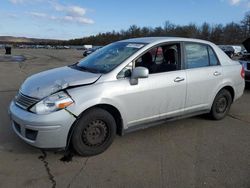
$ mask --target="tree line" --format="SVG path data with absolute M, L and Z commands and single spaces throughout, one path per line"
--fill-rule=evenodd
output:
M 139 27 L 135 25 L 130 26 L 127 30 L 116 31 L 101 33 L 87 37 L 65 41 L 62 41 L 63 45 L 82 45 L 86 44 L 99 45 L 105 45 L 115 41 L 121 40 L 129 38 L 142 37 L 154 37 L 161 36 L 178 37 L 197 38 L 207 40 L 213 42 L 217 44 L 241 44 L 245 39 L 250 37 L 250 11 L 245 14 L 243 19 L 238 23 L 232 22 L 224 25 L 218 24 L 213 25 L 206 22 L 199 26 L 195 24 L 191 23 L 187 25 L 178 25 L 174 24 L 169 21 L 166 21 L 163 26 L 155 27 L 156 28 L 148 27 Z

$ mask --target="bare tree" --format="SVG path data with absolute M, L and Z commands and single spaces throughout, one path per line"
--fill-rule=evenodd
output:
M 199 38 L 211 41 L 217 44 L 241 44 L 246 38 L 250 37 L 250 11 L 245 14 L 245 15 L 242 21 L 239 23 L 232 22 L 224 25 L 220 24 L 216 25 L 211 25 L 205 22 L 200 26 L 196 26 L 198 25 L 192 23 L 187 25 L 177 25 L 173 24 L 169 21 L 166 21 L 163 26 L 159 26 L 154 28 L 148 27 L 139 27 L 136 25 L 131 25 L 128 30 L 115 31 L 103 33 L 99 33 L 99 34 L 79 39 L 69 40 L 64 43 L 71 44 L 83 44 L 104 45 L 116 41 L 128 38 L 136 37 L 159 36 L 172 36 L 194 38 Z
M 250 37 L 250 11 L 246 13 L 244 18 L 241 23 L 242 23 L 242 26 L 244 38 Z

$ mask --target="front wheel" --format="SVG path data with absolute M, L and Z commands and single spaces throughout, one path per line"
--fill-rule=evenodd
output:
M 99 154 L 105 151 L 112 143 L 116 133 L 116 125 L 115 121 L 113 117 L 110 113 L 105 110 L 98 108 L 93 108 L 82 115 L 82 116 L 76 124 L 73 132 L 72 139 L 72 144 L 75 150 L 79 155 L 84 156 L 91 156 Z
M 232 97 L 229 91 L 225 89 L 223 89 L 217 94 L 215 98 L 210 112 L 210 116 L 215 120 L 220 120 L 224 118 L 226 116 L 230 109 L 232 102 Z

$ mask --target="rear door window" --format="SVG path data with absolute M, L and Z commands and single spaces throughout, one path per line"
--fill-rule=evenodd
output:
M 203 67 L 205 67 L 209 66 L 209 59 L 207 45 L 198 44 L 196 43 L 187 43 L 185 44 L 186 60 L 186 65 L 188 69 Z

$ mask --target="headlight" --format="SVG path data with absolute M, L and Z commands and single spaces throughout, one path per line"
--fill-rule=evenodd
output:
M 49 113 L 57 111 L 63 109 L 67 107 L 73 103 L 73 100 L 64 92 L 58 92 L 58 93 L 51 95 L 39 102 L 30 109 L 33 112 L 37 114 L 49 114 Z

